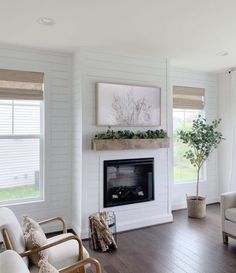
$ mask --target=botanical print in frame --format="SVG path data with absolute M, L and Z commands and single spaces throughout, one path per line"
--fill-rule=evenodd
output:
M 97 83 L 97 125 L 102 126 L 160 126 L 161 122 L 161 88 L 157 87 L 151 87 L 137 86 L 117 84 L 105 83 Z

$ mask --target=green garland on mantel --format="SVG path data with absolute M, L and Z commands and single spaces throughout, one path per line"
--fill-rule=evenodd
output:
M 114 139 L 160 139 L 167 138 L 168 136 L 166 131 L 162 129 L 158 130 L 154 130 L 140 131 L 135 132 L 130 130 L 121 130 L 115 131 L 110 129 L 110 128 L 105 132 L 99 133 L 94 136 L 93 140 L 97 140 Z

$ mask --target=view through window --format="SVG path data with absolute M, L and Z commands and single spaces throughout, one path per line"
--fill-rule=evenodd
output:
M 40 191 L 41 166 L 40 162 L 41 154 L 41 150 L 40 146 L 41 140 L 41 126 L 40 122 L 41 118 L 41 101 L 17 100 L 0 100 L 0 202 L 22 199 L 36 198 L 40 197 Z
M 196 178 L 196 168 L 191 165 L 189 161 L 184 156 L 185 153 L 188 149 L 188 147 L 184 144 L 178 141 L 177 140 L 177 131 L 183 129 L 187 129 L 191 128 L 192 124 L 192 121 L 198 117 L 201 113 L 201 111 L 199 110 L 174 109 L 173 109 L 173 134 L 174 140 L 173 138 L 174 144 L 174 181 L 177 182 L 181 182 L 195 180 Z M 200 175 L 200 179 L 203 179 L 203 167 Z

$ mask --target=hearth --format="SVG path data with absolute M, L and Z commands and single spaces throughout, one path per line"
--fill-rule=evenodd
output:
M 124 205 L 141 202 L 144 202 L 154 200 L 154 158 L 139 158 L 137 159 L 132 159 L 112 160 L 104 161 L 104 207 L 108 207 Z

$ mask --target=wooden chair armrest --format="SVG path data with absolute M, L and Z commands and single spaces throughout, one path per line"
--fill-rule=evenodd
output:
M 6 228 L 3 228 L 2 231 L 2 235 L 4 244 L 6 249 L 9 250 L 13 250 L 13 248 L 8 232 Z
M 64 268 L 60 270 L 59 269 L 59 273 L 68 273 L 76 271 L 74 270 L 81 268 L 79 267 L 84 267 L 86 265 L 91 264 L 95 266 L 96 272 L 97 273 L 102 273 L 101 267 L 99 262 L 95 259 L 91 258 L 87 258 L 74 264 Z
M 55 217 L 51 218 L 38 222 L 39 225 L 41 225 L 54 221 L 60 221 L 62 223 L 63 227 L 63 233 L 66 233 L 67 231 L 66 223 L 65 222 L 63 218 L 61 217 Z
M 55 246 L 63 243 L 70 240 L 76 240 L 78 242 L 79 252 L 79 257 L 78 261 L 83 260 L 83 245 L 81 239 L 74 235 L 72 235 L 65 238 L 59 240 L 42 246 L 37 248 L 35 248 L 31 250 L 26 251 L 20 254 L 21 257 L 25 257 L 30 255 L 33 254 L 37 253 L 44 250 Z

